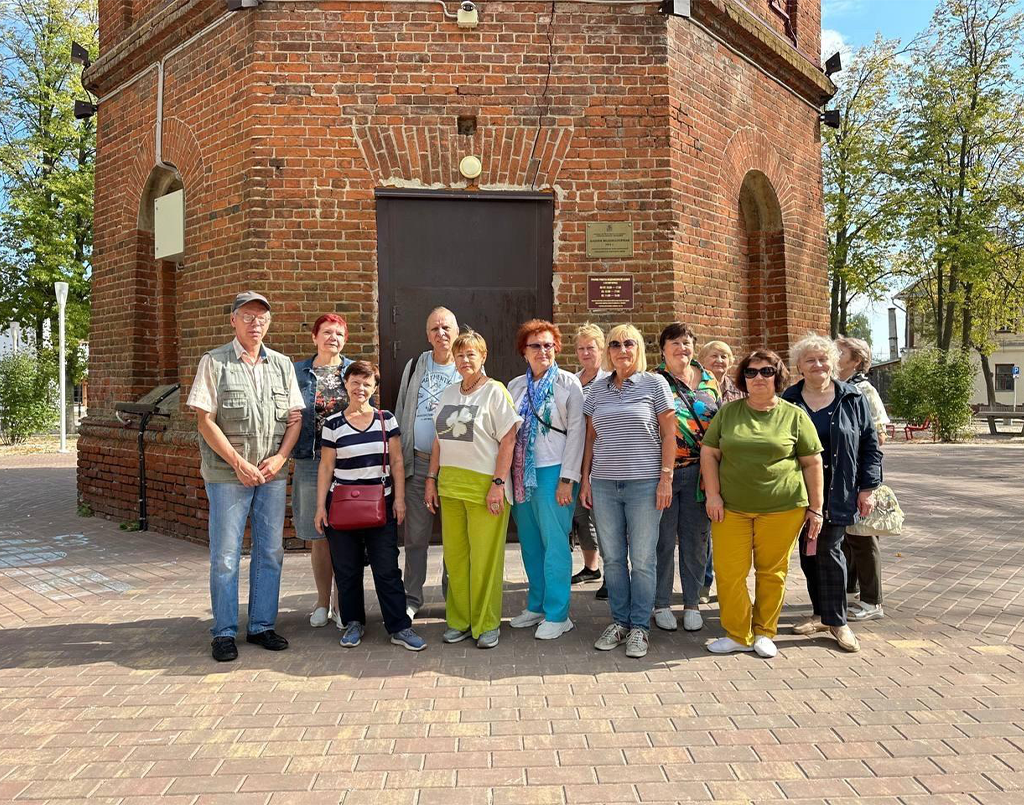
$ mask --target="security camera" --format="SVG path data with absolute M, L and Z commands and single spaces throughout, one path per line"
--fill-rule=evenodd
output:
M 477 27 L 479 23 L 479 15 L 475 4 L 469 0 L 464 0 L 461 3 L 457 13 L 457 23 L 460 28 L 472 29 Z

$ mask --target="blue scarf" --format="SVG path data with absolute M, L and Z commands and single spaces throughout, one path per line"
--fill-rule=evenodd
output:
M 538 427 L 544 427 L 545 434 L 550 429 L 538 422 L 535 412 L 548 424 L 551 420 L 551 405 L 554 395 L 554 384 L 560 370 L 555 362 L 540 380 L 535 380 L 532 370 L 526 371 L 527 388 L 517 413 L 523 417 L 523 424 L 517 433 L 513 457 L 512 474 L 514 497 L 515 503 L 522 503 L 530 500 L 533 492 L 537 487 L 535 459 L 535 444 Z

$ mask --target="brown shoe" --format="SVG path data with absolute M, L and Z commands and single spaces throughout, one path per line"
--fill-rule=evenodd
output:
M 799 623 L 793 627 L 793 633 L 800 635 L 811 635 L 818 632 L 826 631 L 830 628 L 822 623 L 819 619 L 812 616 Z
M 847 624 L 839 627 L 828 627 L 829 630 L 836 639 L 840 647 L 845 651 L 853 653 L 858 652 L 860 648 L 859 642 L 852 630 Z

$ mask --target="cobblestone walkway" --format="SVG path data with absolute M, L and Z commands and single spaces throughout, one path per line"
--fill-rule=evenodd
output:
M 74 455 L 0 458 L 0 802 L 225 804 L 310 803 L 445 805 L 560 803 L 774 802 L 893 805 L 1022 805 L 1024 794 L 1024 447 L 900 445 L 887 455 L 887 476 L 908 512 L 908 533 L 884 544 L 887 619 L 858 627 L 863 649 L 858 655 L 839 654 L 832 639 L 779 636 L 780 657 L 768 662 L 746 655 L 713 658 L 702 646 L 720 631 L 713 602 L 703 632 L 654 633 L 649 657 L 638 661 L 590 648 L 607 619 L 606 605 L 593 599 L 594 584 L 573 592 L 574 631 L 550 644 L 504 627 L 500 646 L 492 651 L 440 644 L 443 616 L 435 555 L 430 600 L 420 625 L 430 648 L 417 655 L 388 644 L 373 603 L 369 635 L 358 649 L 342 650 L 334 628 L 311 630 L 306 619 L 311 600 L 307 556 L 287 556 L 278 629 L 291 640 L 291 650 L 276 655 L 241 642 L 238 662 L 218 666 L 208 656 L 207 560 L 204 548 L 157 534 L 127 534 L 108 521 L 75 517 Z M 508 552 L 505 615 L 516 614 L 525 603 L 524 578 L 516 547 Z M 809 610 L 795 561 L 783 622 L 790 625 Z

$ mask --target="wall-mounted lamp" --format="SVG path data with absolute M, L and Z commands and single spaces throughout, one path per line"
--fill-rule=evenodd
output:
M 477 27 L 479 23 L 479 14 L 475 4 L 469 0 L 464 0 L 460 4 L 457 14 L 457 23 L 460 28 L 472 29 Z
M 839 110 L 825 110 L 819 116 L 820 122 L 829 127 L 835 129 L 839 129 L 841 126 L 841 114 Z
M 836 52 L 826 60 L 824 71 L 827 78 L 835 74 L 843 70 L 841 56 L 841 52 Z
M 90 59 L 88 51 L 85 47 L 76 42 L 72 42 L 71 47 L 71 62 L 86 68 L 90 66 Z
M 98 107 L 97 105 L 88 101 L 79 100 L 75 100 L 73 112 L 75 118 L 80 120 L 89 118 L 96 114 Z

